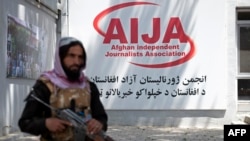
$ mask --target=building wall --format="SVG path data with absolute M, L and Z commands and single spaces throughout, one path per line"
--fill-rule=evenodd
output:
M 239 6 L 250 7 L 250 0 L 226 0 L 226 11 L 220 11 L 226 13 L 225 32 L 225 40 L 223 41 L 227 49 L 226 52 L 226 60 L 225 64 L 227 72 L 225 72 L 226 84 L 225 92 L 226 98 L 226 109 L 214 110 L 209 109 L 207 110 L 155 110 L 107 110 L 109 117 L 109 125 L 154 125 L 159 126 L 182 127 L 201 127 L 205 128 L 214 127 L 218 127 L 223 128 L 223 124 L 229 124 L 236 118 L 238 102 L 237 101 L 237 86 L 236 82 L 237 62 L 237 45 L 236 18 L 235 9 Z M 0 63 L 2 64 L 0 74 L 0 88 L 1 92 L 0 97 L 0 136 L 7 133 L 17 131 L 19 130 L 17 123 L 24 106 L 24 100 L 35 81 L 30 79 L 14 79 L 6 78 L 7 46 L 7 18 L 8 14 L 30 23 L 44 29 L 49 40 L 46 45 L 50 47 L 47 51 L 46 69 L 52 68 L 53 62 L 54 46 L 56 42 L 57 31 L 56 30 L 55 15 L 32 4 L 24 0 L 2 0 L 0 7 L 0 16 L 2 20 L 0 22 Z M 62 35 L 67 35 L 69 26 L 67 22 L 67 16 L 61 19 L 63 23 L 61 28 Z M 71 14 L 67 12 L 67 7 L 63 2 L 63 9 L 62 13 Z
M 219 11 L 225 14 L 223 40 L 220 41 L 223 47 L 225 47 L 225 52 L 220 52 L 227 58 L 221 58 L 222 60 L 226 60 L 223 65 L 226 67 L 220 68 L 215 68 L 211 66 L 211 70 L 221 69 L 225 69 L 222 78 L 226 78 L 221 81 L 226 83 L 222 89 L 225 91 L 220 95 L 225 95 L 225 99 L 216 99 L 221 102 L 224 100 L 226 101 L 225 109 L 213 109 L 213 108 L 205 110 L 204 109 L 198 110 L 179 109 L 169 110 L 130 110 L 108 110 L 109 120 L 109 124 L 114 125 L 114 124 L 123 125 L 150 125 L 163 126 L 186 127 L 204 127 L 202 128 L 218 127 L 223 128 L 223 124 L 230 124 L 233 120 L 237 119 L 238 108 L 237 89 L 237 42 L 236 19 L 236 7 L 250 7 L 250 2 L 247 0 L 225 0 L 225 10 Z M 73 7 L 78 10 L 74 12 L 72 9 L 73 14 L 69 13 L 69 17 L 78 17 L 78 21 L 79 26 L 70 26 L 69 34 L 72 36 L 83 37 L 82 39 L 88 40 L 85 36 L 87 35 L 78 31 L 82 26 L 80 20 L 82 19 L 86 20 L 84 16 L 88 17 L 89 13 L 79 12 L 83 3 L 77 0 L 73 0 L 69 2 L 77 7 Z M 203 27 L 209 29 L 209 24 Z M 74 22 L 70 20 L 70 24 L 74 24 Z M 214 10 L 209 11 L 212 12 L 218 12 Z M 217 81 L 214 83 L 223 83 Z M 208 17 L 212 20 L 214 18 Z M 109 66 L 105 68 L 110 69 Z M 190 0 L 190 3 L 194 2 Z M 203 1 L 197 1 L 197 3 Z M 101 5 L 100 3 L 97 7 Z M 210 22 L 215 22 L 216 20 Z M 93 15 L 93 11 L 91 14 Z
M 191 127 L 216 127 L 223 128 L 223 124 L 231 124 L 232 121 L 237 119 L 238 110 L 237 87 L 237 44 L 236 11 L 236 7 L 250 7 L 250 1 L 246 0 L 226 0 L 226 11 L 220 11 L 226 13 L 225 30 L 224 36 L 225 38 L 224 43 L 226 47 L 226 60 L 225 64 L 227 70 L 225 73 L 226 77 L 226 86 L 225 90 L 226 98 L 226 110 L 191 110 L 193 111 L 185 110 L 156 111 L 109 111 L 110 119 L 109 118 L 110 123 L 114 124 L 135 125 L 153 125 L 168 126 Z M 250 110 L 244 112 L 246 115 Z M 210 68 L 213 69 L 218 69 L 216 68 Z
M 6 78 L 6 74 L 7 64 L 6 66 L 7 58 L 7 26 L 8 28 L 7 20 L 7 16 L 10 15 L 40 28 L 45 32 L 46 37 L 44 38 L 49 39 L 43 44 L 49 47 L 47 51 L 47 58 L 45 64 L 45 69 L 51 68 L 53 61 L 53 56 L 56 39 L 56 25 L 55 23 L 56 19 L 56 15 L 50 11 L 40 8 L 39 9 L 39 5 L 35 5 L 25 0 L 2 0 L 0 7 L 0 15 L 1 19 L 0 24 L 0 62 L 1 66 L 0 77 L 0 83 L 1 87 L 0 88 L 1 92 L 0 97 L 0 136 L 8 133 L 9 132 L 13 132 L 19 130 L 17 123 L 24 106 L 24 100 L 35 81 L 34 79 L 24 79 Z M 30 2 L 35 2 L 34 0 Z

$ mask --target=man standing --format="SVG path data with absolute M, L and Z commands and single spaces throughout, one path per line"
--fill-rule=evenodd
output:
M 55 114 L 46 104 L 49 104 L 52 108 L 61 109 L 68 108 L 84 118 L 91 116 L 90 120 L 87 121 L 87 130 L 89 135 L 96 135 L 103 131 L 107 131 L 107 123 L 108 117 L 102 104 L 99 97 L 99 92 L 96 85 L 92 82 L 84 75 L 83 71 L 86 67 L 86 53 L 83 44 L 78 40 L 72 37 L 65 37 L 60 39 L 55 55 L 54 70 L 43 72 L 37 80 L 33 87 L 33 89 L 25 100 L 27 102 L 25 106 L 21 117 L 18 123 L 22 132 L 26 132 L 35 135 L 41 135 L 41 141 L 74 141 L 74 136 L 72 124 L 68 121 L 57 118 Z M 33 98 L 32 95 L 33 95 L 45 103 L 45 104 Z M 87 136 L 85 140 L 89 139 Z

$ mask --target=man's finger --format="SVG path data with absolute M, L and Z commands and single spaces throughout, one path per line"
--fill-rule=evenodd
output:
M 61 120 L 61 124 L 62 123 L 65 125 L 72 126 L 72 123 L 69 122 L 64 120 Z

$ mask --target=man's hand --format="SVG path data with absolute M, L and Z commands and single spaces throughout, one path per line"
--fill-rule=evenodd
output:
M 87 126 L 89 134 L 96 134 L 102 130 L 103 126 L 100 122 L 95 119 L 91 119 L 87 122 Z
M 47 118 L 45 122 L 45 124 L 47 128 L 50 132 L 62 132 L 66 127 L 67 126 L 72 126 L 72 124 L 70 122 L 56 118 Z

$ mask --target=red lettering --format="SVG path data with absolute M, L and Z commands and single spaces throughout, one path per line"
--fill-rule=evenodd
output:
M 160 18 L 153 18 L 153 35 L 150 39 L 149 34 L 143 34 L 142 36 L 142 40 L 146 43 L 155 43 L 159 40 L 160 36 Z
M 130 29 L 131 37 L 131 43 L 138 43 L 138 18 L 132 18 L 131 21 L 131 31 Z
M 112 41 L 110 40 L 116 39 L 120 40 L 120 43 L 128 43 L 123 29 L 122 26 L 121 21 L 120 23 L 120 19 L 116 19 L 115 18 L 111 19 L 111 20 L 105 36 L 103 43 L 109 43 Z M 116 28 L 116 33 L 114 33 L 115 31 Z
M 178 40 L 182 43 L 187 43 L 188 40 L 186 34 L 184 32 L 180 19 L 177 17 L 173 17 L 175 18 L 171 18 L 166 31 L 163 39 L 163 43 L 169 43 L 171 39 L 180 39 Z M 176 30 L 176 33 L 174 33 L 174 26 Z
M 173 17 L 175 18 L 171 18 L 169 22 L 162 41 L 164 43 L 169 43 L 171 39 L 178 39 L 182 43 L 187 43 L 188 41 L 187 35 L 185 34 L 180 20 L 178 17 Z M 121 44 L 122 43 L 128 43 L 124 30 L 121 23 L 120 19 L 116 18 L 112 18 L 110 22 L 106 33 L 104 37 L 104 39 L 103 43 L 109 43 L 113 40 L 119 40 Z M 161 33 L 160 29 L 161 25 L 160 22 L 160 18 L 153 18 L 152 33 L 153 33 L 151 38 L 149 34 L 142 34 L 141 36 L 142 40 L 146 43 L 151 43 L 149 44 L 155 43 L 160 40 Z M 138 30 L 139 29 L 138 18 L 131 18 L 130 23 L 130 43 L 138 43 L 138 39 L 139 35 Z

